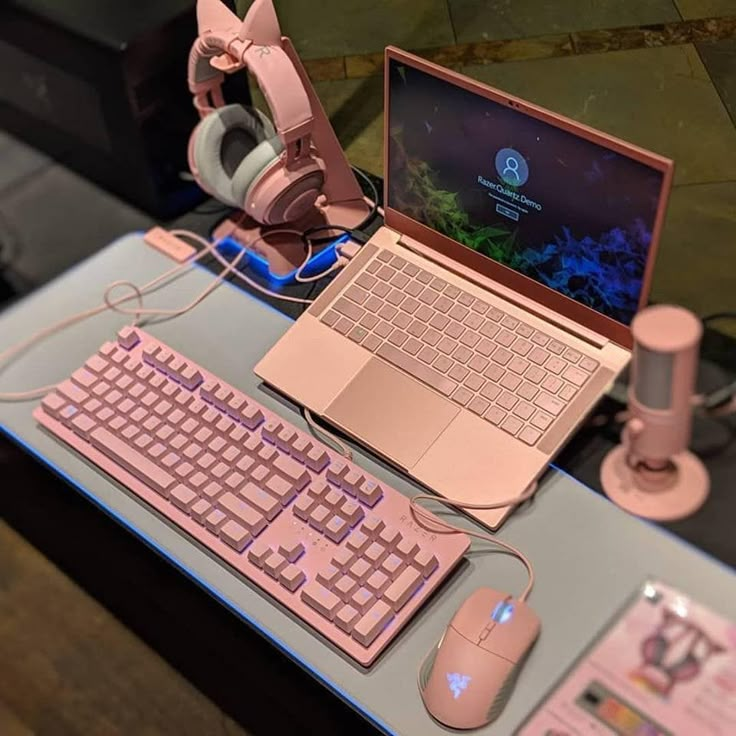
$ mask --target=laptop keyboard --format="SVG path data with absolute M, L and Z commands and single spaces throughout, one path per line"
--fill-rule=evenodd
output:
M 386 250 L 380 250 L 322 316 L 321 322 L 528 445 L 534 446 L 598 369 L 599 363 L 592 358 L 419 267 Z

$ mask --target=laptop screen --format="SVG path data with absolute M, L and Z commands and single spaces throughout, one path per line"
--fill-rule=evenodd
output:
M 392 58 L 388 70 L 388 207 L 620 323 L 628 325 L 637 311 L 665 177 L 660 170 L 507 105 L 489 99 Z

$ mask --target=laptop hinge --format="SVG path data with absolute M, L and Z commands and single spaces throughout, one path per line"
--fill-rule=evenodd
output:
M 450 271 L 524 310 L 529 312 L 571 335 L 586 342 L 595 348 L 602 349 L 611 342 L 606 337 L 602 336 L 563 317 L 557 318 L 541 305 L 527 298 L 521 298 L 511 290 L 485 277 L 475 274 L 472 270 L 465 267 L 448 258 L 443 258 L 418 242 L 402 234 L 392 230 L 397 237 L 396 243 Z

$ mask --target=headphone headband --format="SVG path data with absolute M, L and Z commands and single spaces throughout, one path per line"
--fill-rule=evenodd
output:
M 197 38 L 192 47 L 189 58 L 188 71 L 189 88 L 194 96 L 194 102 L 202 117 L 224 103 L 221 87 L 224 80 L 224 73 L 212 65 L 212 60 L 225 54 L 237 60 L 237 65 L 227 72 L 247 69 L 251 72 L 263 93 L 272 114 L 276 131 L 286 146 L 287 160 L 308 154 L 313 121 L 311 106 L 299 74 L 291 60 L 282 47 L 274 45 L 256 45 L 251 41 L 238 39 L 237 32 L 228 38 L 215 34 L 207 33 Z M 208 95 L 214 104 L 208 104 Z

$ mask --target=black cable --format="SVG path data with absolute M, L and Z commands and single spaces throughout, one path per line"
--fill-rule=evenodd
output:
M 736 320 L 736 311 L 724 311 L 722 312 L 713 313 L 700 318 L 704 325 L 708 325 L 710 323 L 715 321 L 728 320 Z
M 360 169 L 351 165 L 352 171 L 360 177 L 368 186 L 372 195 L 371 201 L 373 202 L 371 210 L 364 220 L 354 229 L 360 230 L 366 226 L 374 218 L 377 213 L 379 205 L 378 199 L 379 199 L 377 187 L 370 177 Z

